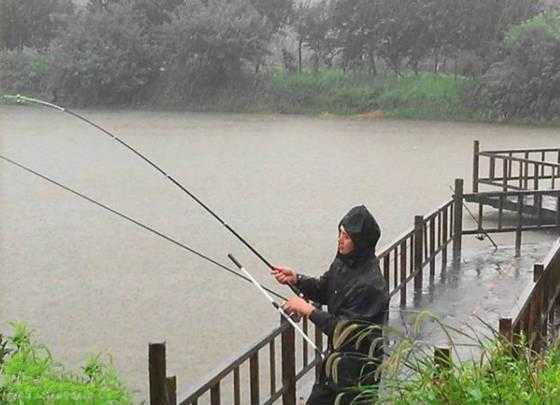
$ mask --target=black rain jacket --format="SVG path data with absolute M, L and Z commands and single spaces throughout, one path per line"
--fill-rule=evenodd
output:
M 380 236 L 379 226 L 367 208 L 362 205 L 351 209 L 340 223 L 349 234 L 355 246 L 354 251 L 348 255 L 337 254 L 328 271 L 317 279 L 304 276 L 300 276 L 297 285 L 306 298 L 322 305 L 327 305 L 328 310 L 324 311 L 317 309 L 311 314 L 310 318 L 320 330 L 328 336 L 330 341 L 337 322 L 343 319 L 367 321 L 381 325 L 385 323 L 389 304 L 389 298 L 388 287 L 376 261 L 375 248 Z

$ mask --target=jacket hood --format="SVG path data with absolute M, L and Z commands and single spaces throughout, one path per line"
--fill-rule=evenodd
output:
M 339 224 L 339 228 L 342 225 L 351 238 L 355 247 L 354 251 L 347 255 L 337 255 L 343 259 L 347 258 L 354 262 L 358 259 L 374 255 L 376 246 L 381 234 L 379 226 L 373 216 L 363 204 L 352 208 L 342 219 Z

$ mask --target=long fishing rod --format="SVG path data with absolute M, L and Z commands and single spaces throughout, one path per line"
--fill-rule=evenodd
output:
M 194 249 L 151 227 L 106 205 L 71 188 L 48 177 L 15 161 L 4 156 L 0 155 L 0 159 L 5 161 L 41 178 L 77 196 L 126 220 L 150 232 L 203 259 L 234 275 L 235 275 L 248 282 L 252 283 L 251 279 L 240 273 L 199 252 Z M 279 294 L 261 285 L 258 286 L 279 298 L 286 301 L 286 298 Z
M 256 288 L 270 301 L 273 306 L 294 328 L 294 329 L 300 333 L 304 340 L 306 340 L 314 350 L 318 353 L 321 358 L 323 358 L 323 354 L 305 333 L 301 329 L 294 321 L 284 310 L 281 305 L 274 301 L 274 300 L 258 283 L 254 278 L 240 263 L 232 254 L 228 254 L 228 258 L 248 277 Z
M 19 95 L 5 95 L 4 97 L 11 100 L 15 100 L 18 103 L 26 103 L 37 104 L 57 110 L 61 112 L 66 113 L 94 127 L 110 137 L 119 143 L 146 162 L 189 196 L 211 215 L 221 224 L 235 236 L 253 253 L 273 271 L 275 267 L 266 259 L 251 245 L 220 217 L 196 196 L 174 178 L 168 174 L 159 166 L 143 154 L 121 139 L 102 127 L 79 114 L 66 108 L 39 99 L 27 97 Z M 298 288 L 292 285 L 287 285 L 296 295 L 300 296 L 301 292 Z
M 490 236 L 483 228 L 481 223 L 478 222 L 474 215 L 465 203 L 463 200 L 462 204 L 463 206 L 467 211 L 473 220 L 477 225 L 479 230 L 484 234 L 493 245 L 496 250 L 498 249 L 498 245 L 495 242 Z M 455 191 L 452 186 L 448 185 L 453 194 L 455 194 Z M 483 238 L 482 235 L 480 240 L 484 239 Z

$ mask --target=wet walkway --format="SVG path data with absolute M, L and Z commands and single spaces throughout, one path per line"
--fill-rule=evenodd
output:
M 427 310 L 445 325 L 449 325 L 473 336 L 472 328 L 482 335 L 488 335 L 492 332 L 478 318 L 497 329 L 499 318 L 508 317 L 524 288 L 533 282 L 533 265 L 541 261 L 549 251 L 555 237 L 551 235 L 550 242 L 542 242 L 522 245 L 521 257 L 515 258 L 515 246 L 501 246 L 496 250 L 491 248 L 483 251 L 464 252 L 461 265 L 456 268 L 450 266 L 429 286 L 425 287 L 417 305 L 410 305 L 406 308 L 399 308 L 397 299 L 392 301 L 391 310 L 391 326 L 410 331 L 410 326 L 419 310 Z M 418 338 L 435 345 L 447 347 L 451 345 L 442 328 L 433 320 L 427 320 L 422 326 Z M 469 349 L 458 349 L 462 359 L 469 357 Z M 466 339 L 457 339 L 464 342 Z
M 515 258 L 515 246 L 500 246 L 496 251 L 492 248 L 471 250 L 464 250 L 461 265 L 457 267 L 448 266 L 445 272 L 436 272 L 436 276 L 430 283 L 429 276 L 424 277 L 424 288 L 420 297 L 413 297 L 411 293 L 406 308 L 400 308 L 398 296 L 393 297 L 391 303 L 390 326 L 411 333 L 411 325 L 419 311 L 428 311 L 444 324 L 459 329 L 472 336 L 473 332 L 468 325 L 482 335 L 489 335 L 490 331 L 477 317 L 496 328 L 500 317 L 508 317 L 522 290 L 533 281 L 533 265 L 543 259 L 550 249 L 557 236 L 548 235 L 538 242 L 522 244 L 521 257 Z M 424 321 L 417 337 L 431 345 L 449 347 L 449 342 L 442 328 L 433 319 Z M 297 384 L 297 398 L 308 398 L 314 378 L 311 372 Z M 463 361 L 473 355 L 472 349 L 457 347 L 458 353 Z M 465 342 L 464 338 L 457 337 L 457 342 Z

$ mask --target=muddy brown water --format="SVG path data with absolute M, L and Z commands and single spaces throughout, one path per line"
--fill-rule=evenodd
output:
M 137 147 L 205 201 L 272 261 L 292 266 L 314 276 L 325 271 L 335 252 L 337 222 L 352 205 L 365 203 L 378 219 L 383 231 L 381 247 L 412 225 L 414 215 L 426 213 L 448 198 L 454 177 L 464 177 L 470 191 L 472 141 L 479 139 L 483 149 L 521 147 L 559 147 L 559 129 L 461 123 L 380 120 L 363 121 L 346 118 L 318 118 L 299 116 L 204 114 L 166 112 L 90 110 L 81 112 Z M 177 374 L 180 389 L 202 382 L 206 374 L 271 330 L 278 323 L 278 316 L 255 289 L 163 240 L 6 163 L 0 161 L 0 266 L 0 331 L 9 331 L 8 320 L 25 320 L 56 357 L 72 367 L 79 367 L 88 353 L 108 353 L 138 400 L 147 397 L 147 342 L 167 340 L 169 374 Z M 260 281 L 288 296 L 288 289 L 275 286 L 264 266 L 214 220 L 172 184 L 110 138 L 64 114 L 35 108 L 0 106 L 0 147 L 1 153 L 144 222 L 227 264 L 226 253 L 233 252 Z

